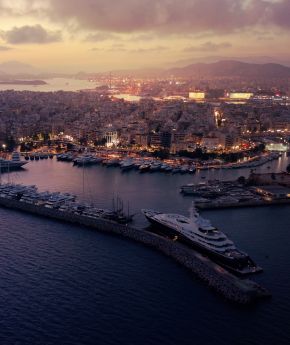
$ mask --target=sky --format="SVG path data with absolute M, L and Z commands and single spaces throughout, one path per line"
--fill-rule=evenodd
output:
M 283 61 L 290 60 L 290 0 L 0 0 L 0 62 L 15 61 L 30 64 L 43 71 L 58 72 L 76 72 L 80 71 L 95 72 L 120 69 L 167 67 L 178 61 L 190 62 L 210 56 L 218 56 L 227 58 L 250 57 L 267 57 Z

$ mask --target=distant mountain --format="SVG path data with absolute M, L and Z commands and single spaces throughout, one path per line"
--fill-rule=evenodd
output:
M 0 71 L 0 79 L 1 77 L 4 78 L 2 77 L 7 77 L 7 73 L 6 73 L 1 70 Z
M 204 57 L 198 57 L 185 59 L 174 62 L 169 63 L 167 64 L 168 68 L 182 67 L 193 64 L 202 63 L 213 63 L 221 61 L 237 61 L 246 63 L 263 64 L 272 63 L 279 64 L 290 67 L 290 58 L 279 58 L 281 59 L 271 57 L 269 56 L 253 56 L 235 57 L 213 56 L 208 56 Z
M 262 78 L 266 79 L 273 78 L 286 78 L 290 77 L 290 67 L 285 66 L 278 64 L 271 63 L 263 64 L 254 64 L 246 63 L 238 61 L 233 61 L 230 60 L 226 61 L 221 61 L 213 63 L 201 63 L 193 64 L 180 68 L 173 68 L 166 71 L 166 75 L 172 75 L 178 77 L 184 77 L 201 78 L 205 77 L 209 78 L 222 77 L 235 77 L 252 78 L 250 79 L 258 78 Z
M 2 74 L 9 75 L 17 75 L 22 74 L 31 75 L 35 75 L 39 73 L 39 71 L 34 67 L 30 65 L 15 61 L 7 61 L 9 62 L 0 63 L 0 71 L 3 73 L 0 73 L 0 75 L 4 75 Z
M 113 74 L 121 76 L 130 76 L 138 78 L 164 78 L 172 76 L 186 78 L 194 78 L 198 79 L 205 78 L 212 79 L 214 78 L 241 77 L 245 79 L 256 79 L 260 80 L 271 79 L 279 79 L 290 78 L 290 67 L 281 64 L 273 63 L 265 63 L 261 64 L 255 63 L 250 63 L 234 60 L 221 60 L 221 61 L 210 63 L 195 63 L 167 69 L 165 68 L 151 68 L 119 70 L 112 71 Z M 30 65 L 14 61 L 0 63 L 0 80 L 21 80 L 25 79 L 29 80 L 54 78 L 58 77 L 86 79 L 103 75 L 109 75 L 110 72 L 94 73 L 81 72 L 77 74 L 48 73 L 42 72 Z

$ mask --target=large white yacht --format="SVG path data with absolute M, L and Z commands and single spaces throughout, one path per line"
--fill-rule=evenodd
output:
M 19 169 L 23 166 L 29 162 L 23 161 L 21 160 L 21 156 L 19 152 L 14 151 L 11 156 L 11 160 L 0 158 L 0 171 L 3 170 L 15 170 Z
M 158 227 L 159 230 L 166 235 L 186 244 L 196 249 L 205 254 L 219 264 L 231 271 L 237 274 L 242 275 L 259 272 L 262 269 L 256 265 L 250 257 L 236 248 L 235 244 L 222 232 L 213 226 L 212 226 L 210 221 L 201 217 L 193 204 L 191 210 L 191 214 L 189 218 L 178 214 L 166 214 L 150 210 L 141 210 L 151 224 Z

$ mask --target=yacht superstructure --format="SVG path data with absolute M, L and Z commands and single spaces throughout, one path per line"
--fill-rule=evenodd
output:
M 187 217 L 177 214 L 167 214 L 149 210 L 142 210 L 143 213 L 149 221 L 152 224 L 156 226 L 165 234 L 190 246 L 204 253 L 218 263 L 233 272 L 241 275 L 259 272 L 261 268 L 257 267 L 251 258 L 246 254 L 237 249 L 234 243 L 222 232 L 213 226 L 209 220 L 201 217 L 193 204 L 191 211 L 191 216 Z
M 15 170 L 19 169 L 23 166 L 28 163 L 27 161 L 23 161 L 21 160 L 21 156 L 19 152 L 14 151 L 11 156 L 11 160 L 0 158 L 0 171 L 3 170 Z
M 101 218 L 111 220 L 120 223 L 127 223 L 131 222 L 134 215 L 126 214 L 123 209 L 123 202 L 118 198 L 116 207 L 112 210 L 97 208 L 93 205 L 77 202 L 76 196 L 68 193 L 50 192 L 39 192 L 36 186 L 26 186 L 19 184 L 0 184 L 0 198 L 14 200 L 18 203 L 23 203 L 52 210 L 57 212 L 61 211 L 67 214 L 74 214 L 84 216 L 84 217 L 97 219 Z

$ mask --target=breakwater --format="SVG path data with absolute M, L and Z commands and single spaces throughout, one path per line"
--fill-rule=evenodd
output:
M 61 211 L 57 209 L 48 208 L 41 205 L 30 204 L 16 200 L 0 197 L 0 206 L 25 212 L 48 218 L 81 225 L 95 229 L 102 232 L 119 235 L 154 248 L 166 255 L 172 258 L 195 274 L 198 278 L 205 282 L 208 286 L 228 300 L 240 304 L 248 304 L 260 298 L 271 296 L 268 291 L 252 281 L 238 278 L 211 261 L 197 252 L 180 243 L 175 242 L 145 230 L 126 225 L 119 224 L 105 219 L 94 219 L 81 215 Z

